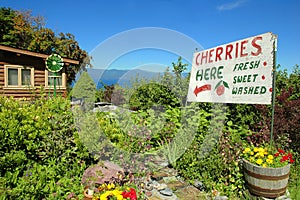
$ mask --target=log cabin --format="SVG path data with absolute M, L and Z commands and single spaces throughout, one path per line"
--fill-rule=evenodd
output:
M 54 77 L 56 83 L 56 93 L 62 95 L 66 95 L 67 91 L 67 76 L 66 69 L 71 65 L 79 65 L 79 61 L 67 58 L 63 58 L 64 65 L 61 71 L 56 73 L 57 77 L 53 76 L 53 72 L 48 71 L 46 67 L 45 61 L 49 55 L 11 47 L 0 45 L 0 95 L 5 96 L 12 97 L 16 99 L 31 99 L 35 97 L 40 96 L 42 89 L 46 95 L 53 94 L 54 90 Z

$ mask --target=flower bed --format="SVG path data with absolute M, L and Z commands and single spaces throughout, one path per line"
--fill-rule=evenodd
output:
M 273 167 L 273 168 L 285 166 L 289 163 L 294 163 L 293 157 L 291 152 L 285 152 L 284 150 L 280 149 L 274 150 L 273 148 L 269 147 L 256 147 L 252 146 L 250 147 L 246 147 L 243 152 L 243 157 L 250 162 L 259 166 L 266 167 Z

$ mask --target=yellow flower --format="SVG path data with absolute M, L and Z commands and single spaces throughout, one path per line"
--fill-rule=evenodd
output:
M 264 157 L 264 152 L 261 151 L 257 154 L 262 158 Z
M 249 148 L 245 148 L 243 152 L 244 154 L 250 152 L 252 150 Z
M 273 160 L 268 158 L 267 160 L 266 158 L 266 162 L 269 164 L 272 164 L 273 162 Z
M 108 190 L 116 188 L 114 187 L 116 186 L 112 183 L 109 183 L 107 186 L 107 188 Z
M 254 155 L 254 152 L 252 151 L 251 150 L 250 155 Z
M 122 191 L 117 190 L 113 190 L 112 193 L 114 196 L 121 195 L 122 193 Z
M 264 153 L 265 149 L 264 151 L 264 148 L 260 147 L 259 146 L 258 151 Z
M 259 158 L 259 159 L 256 160 L 256 162 L 259 166 L 260 165 L 263 163 L 263 160 Z
M 262 166 L 265 167 L 267 167 L 267 164 L 264 163 Z
M 123 200 L 124 199 L 122 195 L 120 194 L 121 195 L 116 195 L 117 199 L 118 200 Z
M 101 200 L 108 200 L 108 196 L 112 195 L 112 192 L 110 191 L 106 191 L 105 193 L 101 194 L 100 199 Z
M 254 152 L 258 152 L 259 150 L 256 146 L 254 149 Z
M 274 159 L 273 155 L 268 155 L 268 159 L 273 160 Z

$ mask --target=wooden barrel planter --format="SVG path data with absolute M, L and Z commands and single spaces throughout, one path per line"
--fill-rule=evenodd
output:
M 280 168 L 267 168 L 259 166 L 256 165 L 244 159 L 243 158 L 244 175 L 246 183 L 247 188 L 249 189 L 250 193 L 255 194 L 253 195 L 269 198 L 274 198 L 279 197 L 285 194 L 287 188 L 290 170 L 290 164 Z

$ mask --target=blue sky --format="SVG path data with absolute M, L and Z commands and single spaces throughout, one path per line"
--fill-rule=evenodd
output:
M 45 0 L 41 1 L 27 0 L 1 0 L 0 5 L 6 7 L 10 7 L 17 10 L 32 10 L 33 15 L 43 15 L 46 19 L 46 26 L 57 32 L 69 32 L 73 34 L 82 48 L 92 54 L 98 45 L 116 35 L 128 30 L 146 27 L 158 27 L 176 31 L 190 38 L 200 44 L 204 49 L 208 49 L 223 44 L 267 32 L 271 32 L 278 35 L 278 42 L 277 63 L 290 71 L 295 64 L 300 64 L 300 52 L 299 48 L 300 40 L 299 36 L 300 28 L 300 1 L 294 0 L 279 1 L 269 0 L 178 0 L 91 0 L 87 1 L 71 0 Z M 136 50 L 120 56 L 111 63 L 109 67 L 122 68 L 128 68 L 140 65 L 146 66 L 152 63 L 171 66 L 171 62 L 175 62 L 178 56 L 173 52 L 169 52 L 159 49 L 145 49 L 143 50 Z M 177 45 L 179 50 L 183 44 L 179 42 Z M 191 58 L 193 53 L 191 50 Z

